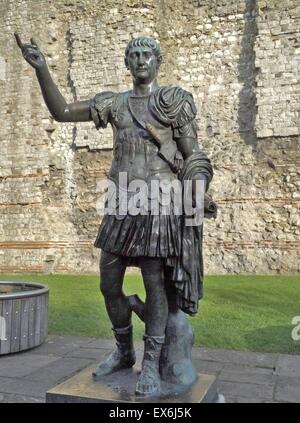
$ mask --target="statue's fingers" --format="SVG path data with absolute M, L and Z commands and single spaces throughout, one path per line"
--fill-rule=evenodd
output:
M 40 53 L 36 46 L 32 46 L 31 43 L 29 46 L 28 44 L 23 46 L 23 52 L 27 54 L 27 53 L 30 54 L 36 55 L 40 54 Z
M 31 60 L 35 60 L 38 55 L 37 50 L 32 48 L 24 48 L 22 51 L 23 56 L 26 60 L 30 59 Z
M 39 48 L 37 43 L 34 37 L 32 37 L 31 40 L 31 44 L 36 47 Z
M 14 34 L 14 35 L 17 43 L 20 49 L 23 49 L 23 44 L 19 35 L 16 31 Z

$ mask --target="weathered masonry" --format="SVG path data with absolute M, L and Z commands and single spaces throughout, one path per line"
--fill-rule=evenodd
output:
M 56 82 L 68 100 L 87 99 L 104 90 L 125 90 L 131 85 L 131 78 L 123 63 L 124 49 L 130 37 L 142 34 L 153 36 L 160 40 L 164 56 L 160 80 L 162 84 L 176 84 L 192 92 L 198 106 L 199 141 L 206 149 L 214 164 L 215 176 L 211 189 L 219 205 L 218 220 L 205 223 L 205 253 L 206 273 L 298 273 L 300 266 L 300 152 L 299 132 L 300 76 L 300 0 L 157 0 L 101 0 L 0 0 L 0 224 L 0 272 L 97 272 L 99 251 L 92 246 L 101 217 L 96 213 L 96 203 L 100 195 L 96 185 L 105 177 L 111 157 L 111 130 L 97 132 L 92 123 L 64 124 L 53 121 L 43 102 L 34 72 L 22 58 L 12 35 L 17 30 L 27 42 L 32 35 L 36 36 L 45 55 Z

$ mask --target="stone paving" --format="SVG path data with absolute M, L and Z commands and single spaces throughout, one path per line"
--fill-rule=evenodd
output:
M 263 403 L 286 402 L 300 402 L 300 356 L 296 355 L 244 352 L 218 349 L 194 348 L 193 353 L 194 365 L 199 372 L 217 375 L 219 393 L 224 395 L 227 403 Z M 113 340 L 97 340 L 93 338 L 51 335 L 43 345 L 28 351 L 0 357 L 0 402 L 27 402 L 34 403 L 45 402 L 45 395 L 46 391 L 88 366 L 99 361 L 113 349 L 114 345 Z M 143 344 L 137 341 L 136 345 L 138 364 L 141 360 Z

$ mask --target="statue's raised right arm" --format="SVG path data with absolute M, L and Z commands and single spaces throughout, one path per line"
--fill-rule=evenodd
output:
M 39 82 L 44 100 L 50 112 L 54 119 L 60 122 L 75 122 L 88 121 L 92 120 L 90 113 L 89 101 L 78 101 L 68 104 L 55 84 L 50 74 L 45 58 L 34 39 L 31 37 L 31 44 L 23 44 L 19 35 L 15 33 L 15 38 L 25 60 L 36 70 L 36 74 Z

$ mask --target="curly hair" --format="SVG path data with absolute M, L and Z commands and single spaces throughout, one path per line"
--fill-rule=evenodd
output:
M 127 60 L 130 50 L 134 47 L 146 47 L 151 48 L 152 52 L 156 55 L 157 58 L 161 58 L 161 52 L 159 43 L 157 41 L 150 37 L 143 36 L 139 36 L 139 37 L 133 39 L 129 41 L 125 50 L 125 62 L 127 65 Z

